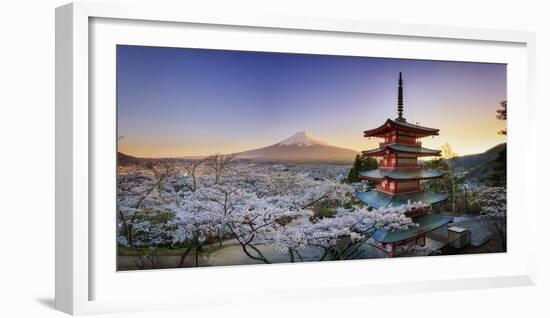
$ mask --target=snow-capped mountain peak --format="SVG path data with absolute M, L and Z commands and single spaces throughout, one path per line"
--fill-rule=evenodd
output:
M 243 159 L 248 159 L 273 162 L 285 161 L 308 162 L 344 162 L 349 163 L 353 161 L 357 154 L 355 150 L 343 148 L 331 145 L 318 139 L 309 132 L 301 131 L 280 142 L 266 147 L 249 150 L 239 153 L 239 157 Z
M 295 134 L 280 142 L 279 145 L 289 146 L 296 145 L 301 146 L 324 145 L 328 145 L 327 143 L 320 140 L 316 138 L 312 134 L 305 131 L 303 131 Z

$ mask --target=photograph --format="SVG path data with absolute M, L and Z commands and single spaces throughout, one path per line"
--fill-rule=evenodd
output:
M 117 271 L 265 264 L 363 260 L 408 257 L 424 257 L 507 252 L 507 64 L 375 57 L 126 45 L 116 47 L 116 216 Z

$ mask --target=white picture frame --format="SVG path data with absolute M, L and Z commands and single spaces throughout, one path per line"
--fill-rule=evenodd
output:
M 113 82 L 112 73 L 107 66 L 96 71 L 93 66 L 110 64 L 109 56 L 102 60 L 102 51 L 94 51 L 96 47 L 110 47 L 124 36 L 125 42 L 162 45 L 179 45 L 173 39 L 179 25 L 210 28 L 214 33 L 225 28 L 237 28 L 236 33 L 254 29 L 255 34 L 270 32 L 279 37 L 291 39 L 293 33 L 315 34 L 315 38 L 347 36 L 369 36 L 399 42 L 409 38 L 411 47 L 408 57 L 435 58 L 412 43 L 418 40 L 438 45 L 445 42 L 458 49 L 448 59 L 480 61 L 479 54 L 490 56 L 487 61 L 511 62 L 513 78 L 508 82 L 510 112 L 509 129 L 509 165 L 524 162 L 523 156 L 534 156 L 536 110 L 534 106 L 535 34 L 528 32 L 489 30 L 326 19 L 310 19 L 287 16 L 254 16 L 203 10 L 178 4 L 153 8 L 144 4 L 119 5 L 114 1 L 108 4 L 75 3 L 56 8 L 56 308 L 67 313 L 79 314 L 204 305 L 212 302 L 202 296 L 219 293 L 231 286 L 232 293 L 218 302 L 227 304 L 237 302 L 244 297 L 249 301 L 263 302 L 268 294 L 271 301 L 322 298 L 331 290 L 331 297 L 343 297 L 350 292 L 362 296 L 421 291 L 440 291 L 529 285 L 535 282 L 536 247 L 521 238 L 522 233 L 534 234 L 536 213 L 534 192 L 523 191 L 525 185 L 535 184 L 536 164 L 527 165 L 523 171 L 509 171 L 509 221 L 511 226 L 509 250 L 505 255 L 472 255 L 455 257 L 352 261 L 327 264 L 291 264 L 152 271 L 129 273 L 116 273 L 115 268 L 99 268 L 97 260 L 112 260 L 112 248 L 97 245 L 102 241 L 92 237 L 97 229 L 105 224 L 105 218 L 97 218 L 91 212 L 105 200 L 92 200 L 95 187 L 104 179 L 95 172 L 104 168 L 99 159 L 115 149 L 108 133 L 101 134 L 95 129 L 98 118 L 114 130 L 114 114 L 110 106 L 90 107 L 99 100 L 109 99 L 109 94 L 91 94 L 99 78 L 107 86 Z M 131 292 L 132 283 L 153 284 L 184 277 L 199 291 L 195 293 L 172 293 L 171 299 L 155 293 L 142 299 L 119 297 L 122 286 Z M 420 270 L 414 278 L 379 275 L 385 271 L 398 270 L 407 265 Z M 315 281 L 315 271 L 330 270 L 346 273 L 320 283 Z M 142 32 L 136 35 L 128 23 L 154 24 L 158 33 Z M 420 269 L 434 262 L 441 266 L 455 266 L 454 274 Z M 477 271 L 467 267 L 473 261 L 504 265 L 499 268 L 483 267 Z M 201 279 L 208 279 L 209 284 L 221 282 L 215 290 L 200 289 Z M 319 52 L 321 48 L 312 41 L 297 50 Z M 98 21 L 122 21 L 122 25 L 93 26 Z M 375 276 L 364 274 L 362 279 L 354 279 L 350 273 L 357 273 L 366 269 Z M 254 282 L 260 277 L 273 277 L 261 286 Z M 281 277 L 293 277 L 293 283 L 279 284 Z M 508 55 L 499 57 L 502 46 L 510 47 Z M 250 277 L 236 284 L 245 270 Z M 520 201 L 524 202 L 520 219 L 514 211 L 519 212 Z M 158 37 L 158 43 L 150 43 L 153 37 Z M 240 48 L 246 46 L 246 39 L 240 44 Z M 266 51 L 270 49 L 268 43 L 264 43 Z M 482 44 L 487 47 L 472 48 Z M 98 145 L 98 140 L 107 141 Z

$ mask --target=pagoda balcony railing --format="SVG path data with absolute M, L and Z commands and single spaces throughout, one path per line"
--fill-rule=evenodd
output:
M 386 188 L 380 185 L 378 185 L 374 188 L 379 191 L 391 194 L 400 194 L 413 193 L 426 190 L 425 186 L 421 184 L 419 187 L 413 189 L 403 190 L 398 190 L 396 193 L 395 189 Z
M 380 142 L 379 145 L 380 148 L 384 147 L 384 146 L 392 144 L 397 144 L 410 145 L 418 147 L 422 147 L 422 142 L 419 141 L 410 143 L 408 142 L 398 142 L 395 140 L 391 141 L 385 142 Z
M 415 163 L 409 163 L 391 164 L 387 165 L 383 163 L 378 166 L 380 168 L 419 168 L 421 167 L 419 164 Z

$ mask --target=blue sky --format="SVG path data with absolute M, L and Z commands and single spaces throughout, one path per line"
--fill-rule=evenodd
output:
M 359 150 L 371 147 L 376 142 L 363 139 L 361 131 L 379 126 L 388 118 L 396 118 L 397 81 L 399 72 L 403 72 L 405 87 L 405 116 L 408 121 L 441 129 L 441 136 L 426 141 L 426 145 L 437 148 L 448 141 L 460 155 L 483 151 L 497 143 L 504 142 L 505 138 L 495 133 L 506 124 L 495 119 L 498 103 L 506 98 L 506 66 L 502 64 L 472 63 L 297 54 L 131 46 L 117 46 L 117 93 L 119 136 L 124 136 L 119 145 L 119 150 L 136 156 L 167 157 L 233 152 L 271 145 L 299 131 L 309 131 L 326 142 L 339 146 Z

